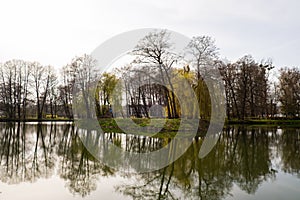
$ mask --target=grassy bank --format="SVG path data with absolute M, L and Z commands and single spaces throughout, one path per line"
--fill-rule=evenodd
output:
M 279 119 L 251 119 L 239 120 L 237 119 L 225 120 L 225 125 L 232 125 L 230 124 L 237 125 L 300 125 L 300 119 L 286 119 L 283 118 Z M 164 124 L 163 130 L 174 131 L 178 130 L 181 120 L 179 119 L 157 119 L 137 118 L 133 118 L 129 120 L 131 120 L 136 124 L 142 127 L 149 126 L 155 128 L 157 125 Z M 0 122 L 28 122 L 51 121 L 75 121 L 72 119 L 64 118 L 48 118 L 38 119 L 36 118 L 18 119 L 0 118 Z M 120 130 L 114 118 L 99 118 L 99 123 L 103 128 L 108 129 L 113 129 Z M 199 125 L 202 126 L 208 126 L 210 121 L 206 120 L 200 120 Z M 118 119 L 119 123 L 121 122 L 127 123 L 129 119 Z
M 147 127 L 148 130 L 157 131 L 161 134 L 166 135 L 175 135 L 178 130 L 180 126 L 181 120 L 179 119 L 153 119 L 152 124 L 150 119 L 132 119 L 134 123 L 142 127 Z M 278 120 L 262 119 L 258 119 L 254 120 L 226 120 L 224 126 L 236 125 L 255 126 L 287 126 L 300 127 L 300 120 L 292 119 L 282 119 Z M 119 119 L 118 123 L 113 119 L 99 119 L 99 123 L 103 131 L 108 132 L 126 132 L 121 128 L 126 126 L 127 120 Z M 197 131 L 199 135 L 205 134 L 211 122 L 204 120 L 199 120 L 199 127 Z M 193 120 L 190 124 L 185 122 L 184 129 L 188 131 L 194 127 Z M 131 131 L 136 133 L 138 130 L 131 129 L 129 132 Z M 163 128 L 161 130 L 160 127 L 162 123 Z M 94 125 L 98 127 L 98 124 Z M 88 127 L 92 127 L 89 124 Z M 121 127 L 118 126 L 120 123 Z
M 139 119 L 135 118 L 131 119 L 122 119 L 102 118 L 97 121 L 95 120 L 80 120 L 75 122 L 81 127 L 88 130 L 99 130 L 100 126 L 103 132 L 108 132 L 121 133 L 123 132 L 131 134 L 148 136 L 163 137 L 174 137 L 174 136 L 182 133 L 182 136 L 188 136 L 188 135 L 196 132 L 205 134 L 208 126 L 209 126 L 209 121 L 200 121 L 198 127 L 194 125 L 199 121 L 197 120 L 169 119 L 145 119 L 147 118 Z

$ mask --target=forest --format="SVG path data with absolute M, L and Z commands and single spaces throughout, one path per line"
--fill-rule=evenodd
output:
M 97 67 L 97 60 L 90 55 L 86 54 L 74 57 L 69 63 L 60 68 L 42 65 L 38 62 L 15 59 L 0 63 L 0 113 L 1 119 L 11 120 L 74 119 L 72 106 L 74 91 L 80 92 L 79 101 L 83 101 L 87 106 L 83 108 L 85 117 L 91 117 L 92 113 L 90 109 L 95 109 L 98 118 L 126 117 L 137 118 L 148 118 L 152 117 L 174 119 L 182 117 L 191 118 L 196 116 L 201 119 L 209 119 L 211 115 L 211 102 L 218 96 L 210 94 L 205 80 L 208 75 L 211 79 L 215 75 L 210 73 L 211 69 L 218 69 L 224 89 L 224 95 L 227 120 L 264 119 L 284 118 L 295 119 L 300 117 L 300 68 L 295 66 L 274 66 L 271 59 L 257 60 L 252 55 L 246 55 L 235 61 L 229 61 L 222 57 L 214 39 L 209 36 L 197 36 L 192 38 L 181 54 L 173 53 L 174 45 L 171 41 L 171 33 L 165 30 L 150 33 L 140 40 L 134 49 L 128 53 L 133 59 L 130 63 L 115 69 L 110 72 L 100 72 Z M 175 90 L 188 97 L 185 86 L 180 85 L 178 80 L 185 80 L 193 90 L 198 102 L 190 102 L 190 107 L 183 107 L 173 90 Z M 90 87 L 96 87 L 94 94 L 90 95 Z M 199 113 L 195 113 L 195 106 L 199 107 Z M 88 106 L 92 102 L 93 107 Z

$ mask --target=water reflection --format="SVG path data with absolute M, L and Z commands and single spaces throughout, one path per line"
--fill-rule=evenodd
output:
M 1 181 L 8 183 L 17 183 L 27 181 L 32 182 L 41 177 L 46 178 L 53 174 L 54 166 L 57 157 L 54 150 L 55 146 L 55 139 L 56 133 L 55 126 L 50 126 L 47 131 L 45 126 L 31 126 L 18 123 L 18 124 L 7 123 L 7 124 L 0 123 L 0 147 Z
M 75 131 L 74 126 L 66 126 L 63 133 L 58 145 L 59 147 L 57 153 L 60 158 L 61 156 L 59 170 L 60 177 L 66 180 L 67 184 L 66 184 L 72 193 L 79 194 L 83 196 L 89 195 L 91 191 L 96 190 L 97 183 L 96 183 L 100 176 L 106 176 L 114 174 L 113 170 L 103 165 L 94 158 L 83 145 L 78 135 L 78 131 Z
M 11 184 L 18 184 L 24 182 L 34 182 L 42 178 L 57 176 L 64 180 L 66 188 L 73 194 L 88 198 L 92 192 L 101 190 L 99 186 L 101 179 L 119 176 L 127 182 L 114 183 L 115 192 L 131 199 L 224 199 L 234 194 L 234 186 L 238 187 L 247 194 L 256 195 L 263 183 L 276 180 L 279 173 L 287 173 L 300 178 L 300 129 L 294 128 L 262 127 L 253 127 L 233 126 L 225 128 L 215 148 L 204 159 L 199 159 L 198 155 L 203 139 L 199 138 L 194 139 L 191 145 L 182 157 L 163 169 L 148 173 L 126 173 L 114 170 L 97 161 L 84 146 L 78 135 L 80 131 L 70 124 L 46 124 L 0 123 L 0 179 L 2 183 Z M 130 151 L 141 152 L 149 152 L 160 148 L 168 143 L 170 139 L 141 137 L 114 133 L 107 133 L 103 135 L 91 134 L 89 141 L 104 148 L 110 143 Z M 121 160 L 127 157 L 120 157 Z
M 300 167 L 299 169 L 300 163 L 300 129 L 295 130 L 293 129 L 285 129 L 284 134 L 280 137 L 282 137 L 282 141 L 281 145 L 277 145 L 280 150 L 280 156 L 282 160 L 282 168 L 285 172 L 298 175 L 299 179 L 300 177 Z
M 221 199 L 230 194 L 233 184 L 237 184 L 240 188 L 250 194 L 254 194 L 262 182 L 276 177 L 276 170 L 272 168 L 271 161 L 272 153 L 270 149 L 270 142 L 272 142 L 268 135 L 272 130 L 253 129 L 249 130 L 239 127 L 232 127 L 226 129 L 213 151 L 208 156 L 203 159 L 198 159 L 198 153 L 201 146 L 202 140 L 195 140 L 193 144 L 183 156 L 171 165 L 164 169 L 153 173 L 140 175 L 140 179 L 143 184 L 139 185 L 123 185 L 116 188 L 121 192 L 134 198 L 138 198 L 142 195 L 148 194 L 148 199 L 178 198 L 187 199 Z

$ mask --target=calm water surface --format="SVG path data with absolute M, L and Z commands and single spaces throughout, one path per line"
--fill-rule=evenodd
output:
M 38 124 L 34 123 L 16 124 L 0 123 L 0 200 L 40 200 L 61 199 L 65 200 L 78 199 L 205 199 L 213 200 L 230 199 L 289 199 L 300 200 L 300 128 L 268 127 L 253 127 L 233 126 L 224 129 L 217 144 L 209 155 L 203 159 L 198 159 L 198 154 L 202 141 L 201 137 L 194 141 L 182 157 L 164 169 L 149 173 L 128 173 L 110 168 L 95 159 L 84 147 L 78 135 L 78 131 L 71 124 L 59 123 Z M 109 133 L 100 138 L 106 142 L 111 142 L 118 146 L 130 151 L 146 152 L 161 148 L 167 143 L 169 139 L 160 139 L 142 138 L 120 134 Z

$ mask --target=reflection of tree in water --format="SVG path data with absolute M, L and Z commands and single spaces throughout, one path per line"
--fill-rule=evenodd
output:
M 269 179 L 275 178 L 277 169 L 300 176 L 299 145 L 300 134 L 299 129 L 282 129 L 281 135 L 276 128 L 231 127 L 224 130 L 215 148 L 203 159 L 199 159 L 198 155 L 203 139 L 199 138 L 194 141 L 183 156 L 167 167 L 150 173 L 134 174 L 120 173 L 125 178 L 137 181 L 132 184 L 127 183 L 116 186 L 116 190 L 127 196 L 137 199 L 211 199 L 215 200 L 222 199 L 229 195 L 234 183 L 249 194 L 254 194 L 262 183 Z M 21 182 L 32 182 L 40 178 L 46 178 L 52 176 L 57 168 L 57 174 L 66 181 L 66 186 L 71 193 L 86 196 L 96 189 L 98 179 L 105 176 L 109 177 L 115 174 L 113 170 L 100 163 L 87 151 L 78 135 L 78 131 L 72 125 L 38 124 L 28 124 L 18 123 L 14 124 L 0 123 L 0 180 L 6 183 L 17 184 Z M 101 139 L 102 148 L 107 148 L 109 142 L 128 151 L 141 152 L 149 152 L 159 149 L 170 141 L 169 139 L 142 137 L 112 133 L 106 133 L 101 138 L 99 134 L 94 135 L 88 132 L 90 142 L 97 145 Z M 271 161 L 276 159 L 280 161 L 278 166 L 272 165 Z M 156 165 L 160 160 L 154 160 L 151 164 Z M 118 159 L 126 159 L 125 156 Z M 55 165 L 58 161 L 59 165 Z
M 223 165 L 226 164 L 215 158 L 221 157 L 218 151 L 211 152 L 203 161 L 198 158 L 198 154 L 202 141 L 194 141 L 193 143 L 183 156 L 166 168 L 154 172 L 142 174 L 138 176 L 138 182 L 143 183 L 139 185 L 124 185 L 116 187 L 116 189 L 126 195 L 133 197 L 133 199 L 220 199 L 230 192 L 231 184 L 229 177 L 225 176 L 226 171 Z
M 295 174 L 300 178 L 300 129 L 296 129 L 298 130 L 296 132 L 295 129 L 284 129 L 280 138 L 282 144 L 281 147 L 281 157 L 282 161 L 281 162 L 283 171 L 288 173 Z
M 130 196 L 134 199 L 163 199 L 169 196 L 170 197 L 175 198 L 170 190 L 170 188 L 171 188 L 175 187 L 171 180 L 173 175 L 174 170 L 174 166 L 173 164 L 161 170 L 155 171 L 155 172 L 139 174 L 135 175 L 136 182 L 141 183 L 138 185 L 135 183 L 132 185 L 127 184 L 116 186 L 116 190 L 123 193 L 125 195 Z M 123 175 L 126 176 L 128 175 Z
M 0 175 L 0 180 L 6 183 L 17 184 L 23 182 L 33 182 L 40 178 L 50 178 L 55 172 L 56 168 L 55 163 L 57 162 L 61 163 L 59 167 L 59 173 L 61 177 L 67 181 L 67 186 L 72 193 L 85 196 L 96 189 L 96 182 L 99 176 L 107 176 L 113 173 L 110 169 L 102 165 L 93 158 L 83 146 L 77 134 L 74 130 L 74 126 L 68 125 L 57 126 L 53 124 L 49 125 L 45 124 L 31 124 L 17 123 L 8 124 L 0 123 Z
M 248 130 L 244 127 L 239 127 L 236 131 L 234 140 L 237 144 L 233 146 L 236 148 L 233 152 L 232 157 L 230 160 L 230 174 L 235 182 L 241 189 L 245 191 L 249 194 L 255 194 L 260 184 L 270 178 L 275 178 L 275 170 L 271 168 L 271 152 L 270 148 L 268 132 L 264 128 L 258 129 L 251 128 L 253 129 Z
M 53 130 L 53 126 L 47 127 L 40 124 L 36 125 L 26 125 L 19 123 L 9 123 L 5 124 L 1 124 L 0 147 L 1 181 L 16 184 L 22 182 L 28 181 L 32 182 L 42 177 L 46 178 L 53 174 L 54 162 L 55 162 L 54 149 L 55 134 Z
M 97 186 L 96 183 L 100 176 L 105 176 L 112 175 L 113 171 L 109 168 L 105 166 L 95 159 L 88 151 L 83 145 L 81 140 L 78 135 L 78 131 L 72 126 L 67 126 L 64 131 L 63 135 L 59 142 L 58 156 L 62 157 L 59 175 L 67 181 L 67 186 L 72 194 L 80 194 L 81 196 L 85 196 L 89 194 L 96 189 Z
M 135 199 L 222 199 L 229 195 L 234 183 L 236 183 L 241 189 L 250 194 L 254 194 L 257 190 L 260 184 L 270 178 L 275 178 L 275 170 L 271 168 L 271 152 L 269 148 L 269 144 L 268 131 L 261 129 L 255 129 L 249 130 L 243 129 L 233 129 L 231 128 L 224 131 L 216 147 L 210 152 L 208 156 L 203 159 L 198 159 L 198 154 L 202 143 L 202 139 L 195 140 L 186 153 L 171 165 L 161 170 L 154 172 L 141 174 L 136 176 L 138 184 L 129 185 L 125 184 L 116 187 L 116 190 Z

